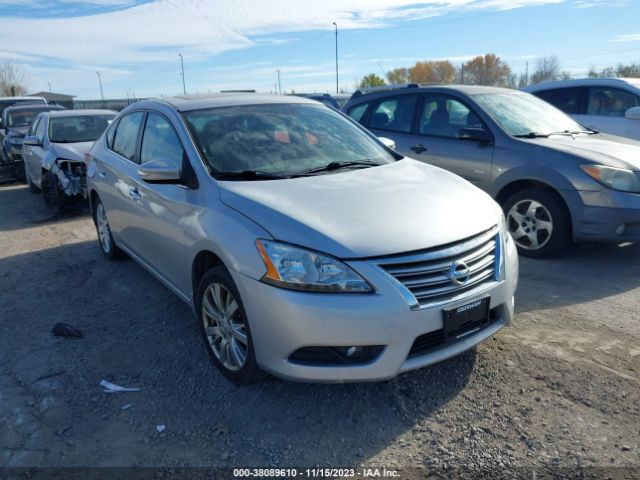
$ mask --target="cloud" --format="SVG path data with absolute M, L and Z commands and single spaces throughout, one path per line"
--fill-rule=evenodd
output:
M 615 42 L 629 42 L 640 41 L 640 33 L 635 33 L 637 34 L 623 34 L 617 35 L 610 40 L 610 41 Z
M 576 8 L 584 9 L 604 6 L 605 7 L 617 7 L 624 6 L 629 0 L 575 0 L 573 6 Z
M 300 32 L 312 30 L 331 30 L 333 21 L 338 23 L 340 29 L 377 28 L 390 25 L 392 21 L 425 18 L 473 9 L 506 9 L 560 2 L 565 0 L 432 0 L 428 3 L 417 3 L 413 0 L 282 0 L 275 2 L 256 0 L 158 0 L 151 2 L 97 14 L 73 16 L 65 18 L 34 18 L 6 17 L 0 18 L 0 29 L 3 33 L 3 50 L 25 55 L 37 55 L 75 63 L 98 63 L 107 65 L 164 61 L 173 60 L 179 50 L 192 61 L 202 60 L 232 50 L 246 48 L 269 41 L 257 37 L 277 33 Z M 129 5 L 129 0 L 90 0 L 73 4 Z

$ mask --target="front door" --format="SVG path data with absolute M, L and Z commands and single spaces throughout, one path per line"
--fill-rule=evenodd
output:
M 490 183 L 494 147 L 492 143 L 462 139 L 461 128 L 479 128 L 489 131 L 477 114 L 461 100 L 448 95 L 436 93 L 425 93 L 422 99 L 418 121 L 416 143 L 410 147 L 411 151 L 407 153 L 414 158 L 450 171 L 466 179 L 482 189 L 487 190 Z

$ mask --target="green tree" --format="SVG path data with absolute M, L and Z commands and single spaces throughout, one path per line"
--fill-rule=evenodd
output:
M 386 85 L 384 80 L 374 73 L 370 73 L 362 78 L 359 85 L 359 88 L 366 88 L 377 87 Z

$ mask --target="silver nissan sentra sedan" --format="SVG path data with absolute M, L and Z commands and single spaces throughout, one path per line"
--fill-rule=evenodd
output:
M 102 251 L 109 260 L 127 253 L 193 307 L 214 364 L 231 380 L 241 384 L 256 380 L 267 372 L 292 380 L 336 382 L 380 380 L 457 355 L 484 340 L 511 322 L 518 271 L 517 253 L 499 206 L 486 194 L 463 179 L 441 169 L 399 155 L 348 117 L 319 103 L 295 97 L 226 94 L 204 98 L 188 97 L 138 102 L 124 109 L 92 148 L 87 169 L 89 197 Z

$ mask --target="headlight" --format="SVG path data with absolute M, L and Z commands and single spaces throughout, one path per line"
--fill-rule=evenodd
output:
M 580 168 L 591 177 L 600 183 L 612 189 L 625 192 L 640 193 L 640 178 L 637 173 L 630 170 L 622 169 L 599 165 L 581 165 Z
M 372 292 L 373 288 L 360 276 L 344 263 L 320 253 L 278 242 L 258 239 L 255 244 L 265 264 L 267 271 L 262 280 L 266 283 L 290 289 L 319 292 L 350 292 L 355 293 Z

